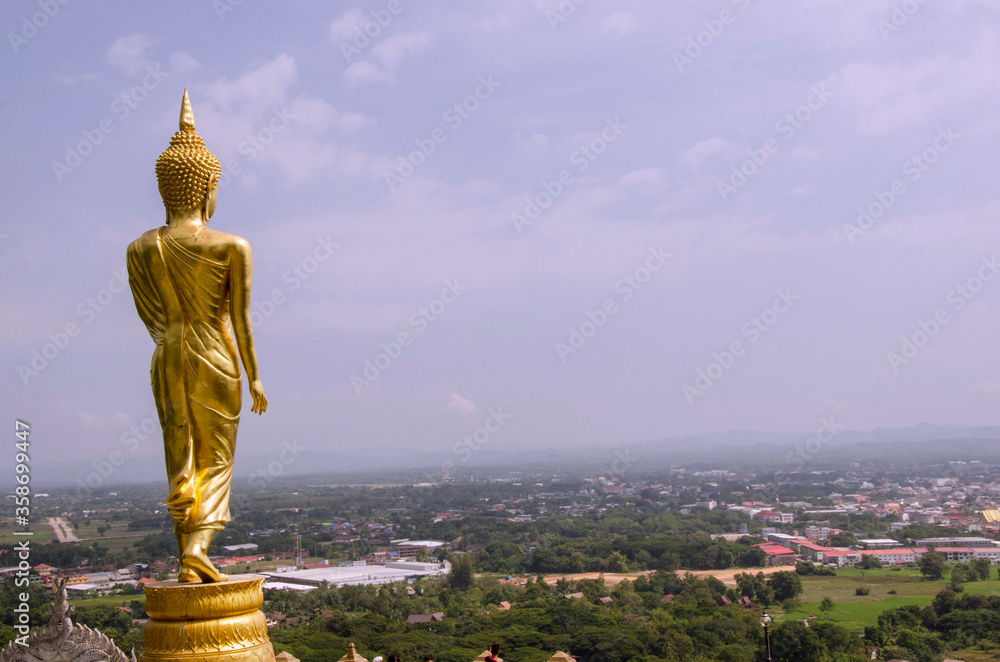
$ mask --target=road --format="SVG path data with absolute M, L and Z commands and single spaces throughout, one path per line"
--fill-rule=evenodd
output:
M 60 543 L 73 542 L 79 542 L 80 540 L 73 532 L 71 525 L 61 516 L 56 518 L 48 518 L 48 523 L 52 528 L 57 538 Z

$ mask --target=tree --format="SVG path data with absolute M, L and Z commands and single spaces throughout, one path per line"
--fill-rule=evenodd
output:
M 842 531 L 829 537 L 828 544 L 832 547 L 848 547 L 857 545 L 857 540 L 854 534 L 848 531 Z
M 774 660 L 778 662 L 823 662 L 827 659 L 825 643 L 813 629 L 805 626 L 801 621 L 791 621 L 778 624 L 772 631 L 771 640 L 771 648 Z
M 972 563 L 972 567 L 980 580 L 988 580 L 990 577 L 991 565 L 989 559 L 977 559 Z
M 865 570 L 872 569 L 881 569 L 883 566 L 881 559 L 875 555 L 863 555 L 861 560 L 860 567 Z
M 826 613 L 830 612 L 834 609 L 835 605 L 834 601 L 828 595 L 820 601 L 819 608 L 821 612 Z
M 910 630 L 902 630 L 897 637 L 897 644 L 903 649 L 903 653 L 907 658 L 916 660 L 920 662 L 941 659 L 940 655 L 944 649 L 944 642 L 932 633 L 927 633 Z
M 951 590 L 946 588 L 939 592 L 933 599 L 932 604 L 935 612 L 939 617 L 947 614 L 954 610 L 958 601 L 956 593 Z
M 775 598 L 778 602 L 798 597 L 803 591 L 802 581 L 796 573 L 787 571 L 783 571 L 772 574 L 768 579 L 767 584 L 773 589 Z
M 460 555 L 452 555 L 451 560 L 452 568 L 449 582 L 451 586 L 456 589 L 468 589 L 473 585 L 474 581 L 473 561 L 471 555 L 466 554 Z
M 964 568 L 956 566 L 952 570 L 950 575 L 950 579 L 953 584 L 960 584 L 966 582 L 968 579 L 966 571 Z
M 615 551 L 606 559 L 606 563 L 608 571 L 614 573 L 623 573 L 628 572 L 629 568 L 628 559 L 619 552 Z
M 939 580 L 943 578 L 946 570 L 946 557 L 942 553 L 934 551 L 927 551 L 920 560 L 918 564 L 921 573 L 926 580 Z

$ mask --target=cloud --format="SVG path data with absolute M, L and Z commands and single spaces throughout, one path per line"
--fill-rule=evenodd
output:
M 105 425 L 106 421 L 105 417 L 100 414 L 94 414 L 81 411 L 77 411 L 77 416 L 79 417 L 81 426 L 88 429 L 100 428 Z
M 867 134 L 882 134 L 907 130 L 933 121 L 955 121 L 955 107 L 964 107 L 970 113 L 976 113 L 988 105 L 992 92 L 1000 82 L 1000 45 L 992 29 L 983 27 L 965 58 L 950 51 L 911 61 L 896 60 L 889 63 L 855 62 L 841 67 L 838 85 L 838 99 L 854 109 L 859 129 Z
M 203 101 L 192 95 L 196 119 L 210 147 L 228 153 L 231 160 L 240 166 L 239 180 L 242 186 L 252 187 L 260 181 L 258 176 L 263 168 L 276 165 L 291 183 L 304 183 L 324 172 L 332 174 L 365 174 L 371 166 L 372 159 L 357 149 L 343 150 L 339 145 L 339 134 L 358 131 L 371 122 L 363 113 L 339 110 L 326 100 L 308 93 L 295 94 L 298 77 L 298 65 L 294 56 L 282 53 L 234 78 L 220 78 L 205 86 L 201 93 Z
M 549 140 L 546 134 L 536 132 L 526 138 L 520 133 L 515 134 L 515 143 L 519 152 L 526 155 L 533 155 L 543 152 L 548 145 Z
M 104 58 L 107 63 L 130 77 L 140 79 L 148 74 L 147 69 L 160 66 L 160 60 L 156 58 L 152 50 L 153 41 L 147 34 L 138 33 L 118 38 L 105 51 Z M 186 75 L 200 68 L 200 62 L 186 51 L 180 50 L 169 54 L 167 65 L 162 67 L 166 72 Z M 108 82 L 108 77 L 101 70 L 67 75 L 57 74 L 57 79 L 60 83 L 74 85 L 90 85 Z
M 431 44 L 431 34 L 426 32 L 403 32 L 389 38 L 373 48 L 373 55 L 380 60 L 387 69 L 394 69 L 399 62 L 409 55 L 413 55 L 430 48 Z
M 432 42 L 431 34 L 427 32 L 402 32 L 387 38 L 377 45 L 371 48 L 371 58 L 353 63 L 344 71 L 350 83 L 363 83 L 384 80 L 391 80 L 400 64 L 407 59 L 429 49 Z
M 345 71 L 345 75 L 350 82 L 355 83 L 373 82 L 379 80 L 387 80 L 390 78 L 389 74 L 375 63 L 369 60 L 361 60 L 350 65 Z
M 453 392 L 449 396 L 449 401 L 444 405 L 443 409 L 455 412 L 465 416 L 471 416 L 475 414 L 478 409 L 475 403 L 468 399 L 464 398 Z
M 786 193 L 789 197 L 806 197 L 814 195 L 818 191 L 818 187 L 815 181 L 807 184 L 796 186 L 789 189 Z
M 630 13 L 614 13 L 604 18 L 601 23 L 602 28 L 620 38 L 637 30 L 638 28 L 638 22 L 634 14 Z
M 259 106 L 273 105 L 286 102 L 288 89 L 297 79 L 297 66 L 295 57 L 282 53 L 233 80 L 221 78 L 209 85 L 207 91 L 214 104 L 229 109 L 252 103 Z
M 79 74 L 56 74 L 56 79 L 60 84 L 69 85 L 78 85 L 91 86 L 107 82 L 105 76 L 96 71 L 92 71 Z
M 104 55 L 108 63 L 120 69 L 131 76 L 135 76 L 142 72 L 145 68 L 153 63 L 149 53 L 149 48 L 152 42 L 147 35 L 139 33 L 122 37 L 113 42 Z
M 637 188 L 642 192 L 648 195 L 659 191 L 662 187 L 663 177 L 664 173 L 661 169 L 649 167 L 633 171 L 624 175 L 617 180 L 616 185 L 621 188 L 631 189 Z
M 360 9 L 352 8 L 341 16 L 331 22 L 329 29 L 331 39 L 338 42 L 353 37 L 357 30 L 361 29 L 365 22 L 365 15 Z
M 171 73 L 184 74 L 190 73 L 198 69 L 201 66 L 197 59 L 192 56 L 186 51 L 176 51 L 169 56 L 169 69 Z
M 699 142 L 682 152 L 678 158 L 678 162 L 696 170 L 700 168 L 706 159 L 724 151 L 730 146 L 729 142 L 720 137 L 714 137 Z

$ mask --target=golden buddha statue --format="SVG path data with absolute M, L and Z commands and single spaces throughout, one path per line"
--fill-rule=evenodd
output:
M 150 372 L 152 389 L 162 430 L 170 492 L 166 503 L 174 524 L 180 556 L 179 582 L 215 582 L 227 580 L 210 562 L 206 552 L 215 534 L 230 520 L 229 502 L 235 445 L 240 414 L 242 391 L 240 361 L 247 374 L 255 414 L 265 413 L 267 403 L 258 374 L 249 313 L 252 272 L 250 243 L 239 237 L 206 227 L 215 210 L 221 169 L 218 159 L 206 148 L 196 130 L 188 95 L 185 88 L 178 131 L 156 163 L 158 187 L 166 210 L 166 225 L 147 232 L 127 247 L 127 263 L 130 285 L 138 313 L 155 343 Z M 236 346 L 226 329 L 231 319 Z

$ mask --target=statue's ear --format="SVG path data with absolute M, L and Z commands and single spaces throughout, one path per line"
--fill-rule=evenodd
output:
M 216 206 L 218 190 L 219 177 L 213 174 L 210 178 L 207 187 L 207 192 L 202 207 L 202 220 L 207 223 L 214 213 Z

